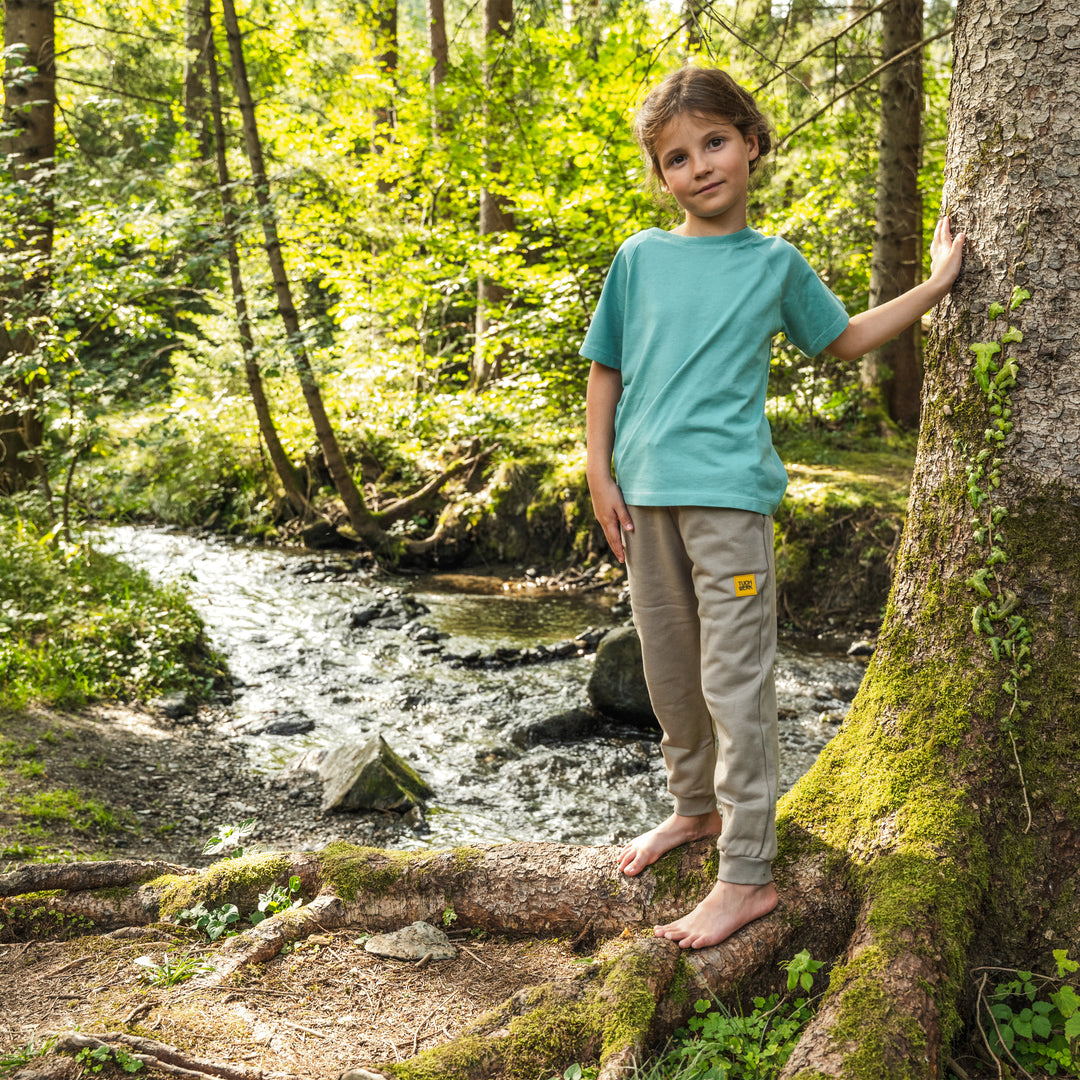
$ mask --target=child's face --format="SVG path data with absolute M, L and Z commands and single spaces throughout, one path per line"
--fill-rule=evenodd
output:
M 729 121 L 683 114 L 672 119 L 662 131 L 657 143 L 656 156 L 660 166 L 662 187 L 674 197 L 685 213 L 684 222 L 675 232 L 685 235 L 720 235 L 735 232 L 745 227 L 750 164 L 759 155 L 756 136 L 743 136 Z

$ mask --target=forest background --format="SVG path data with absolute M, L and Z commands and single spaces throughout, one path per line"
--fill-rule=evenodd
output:
M 258 2 L 237 13 L 233 4 L 5 2 L 5 102 L 0 207 L 0 696 L 9 705 L 140 697 L 208 685 L 199 622 L 171 591 L 165 597 L 90 549 L 78 530 L 81 522 L 156 521 L 269 539 L 366 546 L 388 562 L 588 565 L 616 577 L 591 511 L 584 476 L 583 415 L 587 365 L 577 351 L 615 249 L 634 230 L 677 220 L 653 191 L 630 133 L 634 105 L 663 74 L 685 62 L 722 64 L 755 93 L 774 121 L 778 149 L 751 197 L 750 222 L 797 245 L 852 312 L 906 290 L 924 274 L 922 242 L 939 211 L 952 8 L 903 0 L 858 7 L 812 3 L 711 5 L 450 3 Z M 793 482 L 775 525 L 781 616 L 791 629 L 874 628 L 884 605 L 907 498 L 921 383 L 919 327 L 857 368 L 774 343 L 768 413 Z
M 320 514 L 395 557 L 437 527 L 443 546 L 511 562 L 536 556 L 599 558 L 583 478 L 582 418 L 586 364 L 576 353 L 614 250 L 634 230 L 675 220 L 643 183 L 645 170 L 629 133 L 634 104 L 666 72 L 686 61 L 722 64 L 754 92 L 773 118 L 780 145 L 766 180 L 752 193 L 751 224 L 794 242 L 852 312 L 892 294 L 880 268 L 893 266 L 895 293 L 922 276 L 922 241 L 939 209 L 951 8 L 893 0 L 871 7 L 809 3 L 666 6 L 641 3 L 433 5 L 341 2 L 252 3 L 229 42 L 222 17 L 198 3 L 9 3 L 5 19 L 7 172 L 0 193 L 4 331 L 0 360 L 3 510 L 27 520 L 148 519 L 279 537 L 289 519 Z M 860 372 L 824 356 L 809 361 L 780 341 L 774 351 L 768 412 L 786 460 L 835 465 L 845 453 L 885 452 L 893 461 L 861 457 L 856 473 L 881 474 L 910 461 L 919 387 L 917 335 L 902 356 L 870 357 Z M 55 143 L 28 151 L 26 136 L 55 88 Z M 55 38 L 36 50 L 13 31 L 28 8 L 53 25 Z M 888 143 L 889 110 L 905 109 L 907 151 L 887 157 Z M 482 524 L 514 503 L 527 527 L 485 533 Z M 792 547 L 783 563 L 795 577 L 807 573 L 807 551 Z M 215 100 L 225 155 L 215 168 Z M 326 407 L 323 425 L 310 409 L 313 387 Z M 256 385 L 266 393 L 263 417 L 251 406 Z

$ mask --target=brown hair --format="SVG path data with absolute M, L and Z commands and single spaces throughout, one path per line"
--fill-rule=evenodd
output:
M 690 115 L 705 119 L 725 120 L 734 126 L 743 137 L 757 136 L 758 156 L 748 164 L 752 173 L 772 148 L 770 125 L 751 95 L 722 69 L 686 66 L 668 76 L 646 96 L 636 115 L 634 126 L 634 134 L 651 169 L 653 180 L 662 181 L 662 172 L 656 151 L 662 131 L 671 120 L 681 115 Z

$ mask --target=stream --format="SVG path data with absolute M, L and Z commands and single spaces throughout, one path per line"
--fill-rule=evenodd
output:
M 405 831 L 397 846 L 444 846 L 510 839 L 596 844 L 618 842 L 650 827 L 671 811 L 658 742 L 617 726 L 582 741 L 520 748 L 508 738 L 513 727 L 585 706 L 591 655 L 522 666 L 479 668 L 448 664 L 440 655 L 492 654 L 498 648 L 531 648 L 573 638 L 588 627 L 608 627 L 626 620 L 611 597 L 593 593 L 506 589 L 490 576 L 459 573 L 412 578 L 375 576 L 350 554 L 281 551 L 225 538 L 122 525 L 103 532 L 98 543 L 159 580 L 182 580 L 215 646 L 225 655 L 237 684 L 222 729 L 242 745 L 249 769 L 268 777 L 279 774 L 297 755 L 323 745 L 380 734 L 435 790 L 421 833 Z M 781 637 L 776 670 L 780 716 L 781 786 L 785 791 L 807 770 L 845 714 L 864 672 L 864 662 Z M 418 620 L 444 636 L 438 644 L 375 625 L 353 628 L 353 612 L 404 595 L 428 609 Z

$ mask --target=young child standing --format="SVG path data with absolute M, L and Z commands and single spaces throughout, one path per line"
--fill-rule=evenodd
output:
M 852 317 L 790 244 L 747 228 L 747 193 L 751 174 L 771 148 L 769 125 L 751 96 L 721 70 L 686 67 L 669 76 L 645 98 L 634 130 L 654 177 L 683 211 L 683 223 L 670 231 L 651 228 L 631 236 L 618 250 L 580 353 L 592 361 L 587 392 L 587 473 L 595 514 L 616 557 L 625 560 L 651 701 L 663 731 L 662 748 L 675 812 L 658 826 L 631 841 L 620 854 L 619 871 L 635 876 L 672 847 L 718 833 L 719 877 L 710 894 L 689 914 L 654 931 L 690 949 L 714 945 L 777 906 L 770 865 L 775 856 L 778 740 L 773 668 L 776 628 L 772 519 L 788 480 L 773 446 L 765 409 L 771 341 L 779 331 L 809 357 L 825 350 L 849 362 L 887 342 L 947 294 L 960 268 L 963 235 L 952 238 L 946 216 L 939 220 L 931 246 L 931 278 L 886 304 Z

